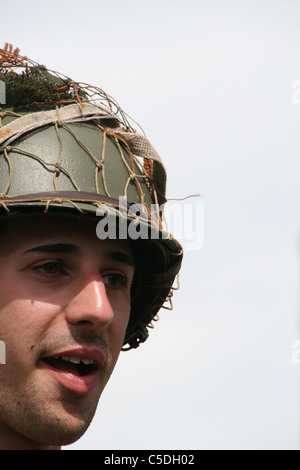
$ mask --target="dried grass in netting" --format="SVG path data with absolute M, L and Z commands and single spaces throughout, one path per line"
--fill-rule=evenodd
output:
M 64 104 L 79 103 L 81 107 L 86 103 L 91 103 L 106 108 L 108 112 L 114 113 L 127 131 L 136 132 L 129 121 L 135 122 L 121 109 L 119 104 L 101 88 L 81 82 L 76 82 L 72 79 L 58 72 L 49 69 L 26 57 L 19 54 L 20 50 L 17 48 L 13 49 L 11 44 L 6 43 L 4 49 L 0 49 L 0 78 L 6 85 L 6 104 L 2 108 L 26 109 L 43 108 L 52 107 L 56 105 Z

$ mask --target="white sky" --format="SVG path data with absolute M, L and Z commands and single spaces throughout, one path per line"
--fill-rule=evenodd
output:
M 300 105 L 295 98 L 292 84 L 300 78 L 300 3 L 295 0 L 154 0 L 76 1 L 22 1 L 2 2 L 0 6 L 2 47 L 6 41 L 21 48 L 21 53 L 77 80 L 99 86 L 116 99 L 127 113 L 140 123 L 168 169 L 168 198 L 181 198 L 193 194 L 202 194 L 201 198 L 186 200 L 195 216 L 198 203 L 204 206 L 204 246 L 198 250 L 186 250 L 180 281 L 181 288 L 174 296 L 174 311 L 161 311 L 161 318 L 145 344 L 135 351 L 123 353 L 100 402 L 97 414 L 87 434 L 68 449 L 299 449 L 299 366 L 292 362 L 292 342 L 299 339 L 300 300 L 299 295 L 300 254 L 299 180 L 300 160 Z M 175 224 L 176 232 L 184 232 Z M 184 224 L 191 224 L 186 215 Z

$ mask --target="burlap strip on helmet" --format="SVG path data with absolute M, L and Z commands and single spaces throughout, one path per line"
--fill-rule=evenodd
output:
M 161 167 L 161 171 L 165 172 L 160 156 L 150 143 L 146 137 L 136 133 L 131 133 L 124 131 L 119 126 L 119 121 L 114 115 L 109 113 L 104 109 L 98 106 L 91 104 L 85 104 L 82 109 L 78 103 L 59 108 L 59 119 L 63 122 L 75 122 L 81 120 L 109 119 L 109 128 L 114 129 L 114 133 L 126 141 L 132 153 L 140 157 L 155 160 Z M 0 129 L 0 150 L 4 142 L 8 144 L 17 139 L 22 135 L 35 129 L 54 123 L 58 121 L 58 114 L 57 110 L 43 111 L 28 114 L 18 118 Z

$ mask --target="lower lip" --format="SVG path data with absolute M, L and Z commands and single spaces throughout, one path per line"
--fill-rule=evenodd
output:
M 76 393 L 81 394 L 86 394 L 92 390 L 96 385 L 98 377 L 98 372 L 94 371 L 87 375 L 82 376 L 78 376 L 70 372 L 66 372 L 54 368 L 42 361 L 43 367 L 47 369 L 52 376 L 63 386 L 69 390 Z

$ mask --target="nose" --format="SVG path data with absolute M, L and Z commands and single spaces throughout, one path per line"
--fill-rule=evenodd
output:
M 72 296 L 65 310 L 66 320 L 73 325 L 86 325 L 91 331 L 95 331 L 103 329 L 110 325 L 114 318 L 114 312 L 107 296 L 105 285 L 101 276 L 98 272 L 87 276 L 79 283 Z

